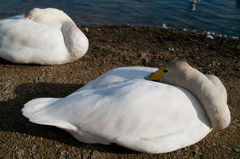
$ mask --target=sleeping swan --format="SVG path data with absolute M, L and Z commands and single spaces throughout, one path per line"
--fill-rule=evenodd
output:
M 22 110 L 24 116 L 34 123 L 45 125 L 55 126 L 67 131 L 75 137 L 79 141 L 87 143 L 97 143 L 106 144 L 115 143 L 137 151 L 152 153 L 161 153 L 173 151 L 193 144 L 204 138 L 213 128 L 220 129 L 226 128 L 230 122 L 230 113 L 226 101 L 227 97 L 226 90 L 221 82 L 216 76 L 210 75 L 207 77 L 183 61 L 176 61 L 163 66 L 161 69 L 146 67 L 124 67 L 111 70 L 94 80 L 75 92 L 64 98 L 40 98 L 34 99 L 25 104 Z
M 83 56 L 87 52 L 89 43 L 87 37 L 83 33 L 76 25 L 70 17 L 62 11 L 57 9 L 50 8 L 42 9 L 36 8 L 29 11 L 26 16 L 17 16 L 1 20 L 0 21 L 0 57 L 4 59 L 8 60 L 14 63 L 29 64 L 51 65 L 68 63 L 77 60 Z

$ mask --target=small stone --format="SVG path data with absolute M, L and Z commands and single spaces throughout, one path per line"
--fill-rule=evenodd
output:
M 32 151 L 35 152 L 37 148 L 37 146 L 35 145 L 32 146 Z
M 217 61 L 213 61 L 212 64 L 214 67 L 217 63 Z
M 199 60 L 201 58 L 199 57 L 195 57 L 196 60 Z
M 17 157 L 22 158 L 24 155 L 24 150 L 20 149 L 22 150 L 17 151 Z
M 61 145 L 56 145 L 57 148 L 61 147 Z
M 213 36 L 209 35 L 207 35 L 206 38 L 209 39 L 214 39 Z
M 232 149 L 236 152 L 240 152 L 240 149 L 234 148 Z
M 174 48 L 169 48 L 169 51 L 173 52 L 174 50 Z

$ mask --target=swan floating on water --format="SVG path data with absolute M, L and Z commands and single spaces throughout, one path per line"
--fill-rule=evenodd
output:
M 79 141 L 87 143 L 95 143 L 106 144 L 115 143 L 137 151 L 152 153 L 161 153 L 173 151 L 196 143 L 205 137 L 213 128 L 218 129 L 224 129 L 230 124 L 230 112 L 227 103 L 227 95 L 226 90 L 221 82 L 216 76 L 210 75 L 206 76 L 183 61 L 176 61 L 165 65 L 159 69 L 147 67 L 122 67 L 111 70 L 104 74 L 68 96 L 64 98 L 40 98 L 34 99 L 25 104 L 22 110 L 24 116 L 34 123 L 45 125 L 55 126 L 69 132 Z
M 84 34 L 76 25 L 70 17 L 62 11 L 57 9 L 52 8 L 48 8 L 44 9 L 34 8 L 27 13 L 26 16 L 22 15 L 0 20 L 0 57 L 4 59 L 8 60 L 14 63 L 25 64 L 31 64 L 52 65 L 68 63 L 77 60 L 83 56 L 87 52 L 89 44 L 87 37 Z

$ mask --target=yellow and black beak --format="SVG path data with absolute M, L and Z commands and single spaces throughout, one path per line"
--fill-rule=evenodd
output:
M 159 81 L 162 76 L 164 71 L 161 69 L 158 70 L 152 73 L 148 79 L 148 80 Z
M 27 19 L 31 20 L 32 18 L 32 16 L 28 14 L 24 17 Z

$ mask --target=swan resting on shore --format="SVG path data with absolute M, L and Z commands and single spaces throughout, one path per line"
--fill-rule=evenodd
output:
M 224 129 L 230 124 L 230 112 L 227 103 L 227 95 L 226 90 L 221 82 L 216 76 L 210 75 L 206 76 L 183 61 L 176 61 L 162 66 L 158 71 L 156 68 L 144 67 L 122 67 L 111 70 L 104 74 L 68 96 L 64 98 L 40 98 L 34 99 L 25 104 L 22 110 L 24 116 L 34 123 L 53 126 L 66 130 L 81 142 L 106 144 L 115 143 L 120 145 L 137 151 L 151 153 L 161 153 L 173 151 L 196 143 L 205 137 L 213 129 Z
M 62 64 L 72 62 L 79 59 L 87 52 L 89 43 L 87 38 L 84 34 L 76 25 L 73 21 L 67 14 L 60 10 L 52 8 L 48 8 L 44 9 L 34 8 L 25 15 L 27 16 L 21 15 L 0 20 L 0 57 L 14 63 L 25 64 L 30 64 L 51 65 Z

